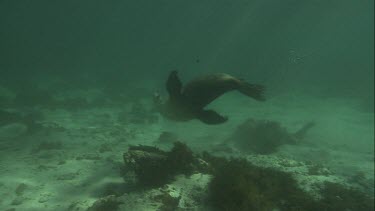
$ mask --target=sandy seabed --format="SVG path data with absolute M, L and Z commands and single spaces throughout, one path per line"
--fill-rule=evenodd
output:
M 44 128 L 32 134 L 27 133 L 27 127 L 22 122 L 5 125 L 0 128 L 0 210 L 26 210 L 30 211 L 51 210 L 86 210 L 98 199 L 114 193 L 121 195 L 126 203 L 121 205 L 121 210 L 156 210 L 160 205 L 149 198 L 161 190 L 157 189 L 141 192 L 132 192 L 126 181 L 119 172 L 123 164 L 122 156 L 129 146 L 141 144 L 156 146 L 155 142 L 163 131 L 174 132 L 180 139 L 196 152 L 207 150 L 216 155 L 245 157 L 256 165 L 270 167 L 291 173 L 297 180 L 301 187 L 315 195 L 324 180 L 357 187 L 373 195 L 374 177 L 374 113 L 361 111 L 355 101 L 340 99 L 323 99 L 295 94 L 281 95 L 270 99 L 262 104 L 235 93 L 229 93 L 208 106 L 229 117 L 229 121 L 223 125 L 209 126 L 197 121 L 178 123 L 166 120 L 159 116 L 157 122 L 150 123 L 119 121 L 119 115 L 131 111 L 132 102 L 121 105 L 90 107 L 86 109 L 74 110 L 39 108 L 44 118 L 39 122 Z M 237 151 L 229 152 L 212 151 L 213 146 L 223 141 L 233 133 L 237 126 L 248 118 L 274 120 L 279 122 L 290 131 L 297 131 L 305 122 L 314 121 L 317 125 L 309 131 L 304 142 L 298 145 L 287 145 L 280 148 L 278 152 L 270 155 L 243 154 Z M 163 188 L 172 195 L 181 197 L 179 207 L 191 210 L 204 210 L 210 208 L 198 203 L 195 199 L 204 196 L 210 175 L 195 174 L 190 177 L 179 177 L 172 183 Z M 310 165 L 321 166 L 320 173 L 313 175 L 309 174 Z M 151 100 L 145 98 L 140 100 L 148 109 Z M 164 150 L 170 146 L 161 145 Z

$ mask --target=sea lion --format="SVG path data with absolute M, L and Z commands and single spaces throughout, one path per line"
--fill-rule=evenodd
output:
M 202 76 L 191 81 L 183 87 L 182 83 L 179 78 L 177 71 L 172 71 L 167 79 L 166 86 L 169 96 L 167 101 L 163 102 L 159 94 L 155 94 L 154 98 L 154 102 L 156 106 L 156 110 L 160 112 L 165 118 L 176 121 L 188 121 L 194 119 L 198 119 L 207 124 L 220 124 L 225 122 L 229 119 L 212 110 L 208 110 L 204 109 L 207 105 L 228 91 L 236 90 L 247 96 L 248 96 L 258 101 L 264 101 L 265 99 L 263 95 L 264 89 L 263 85 L 251 84 L 227 74 L 223 73 L 210 74 Z

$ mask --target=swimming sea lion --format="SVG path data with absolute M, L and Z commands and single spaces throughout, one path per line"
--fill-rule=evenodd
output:
M 154 101 L 156 105 L 156 109 L 166 118 L 177 121 L 186 121 L 194 119 L 198 119 L 207 124 L 218 124 L 226 122 L 228 118 L 223 116 L 212 110 L 206 110 L 203 108 L 220 96 L 229 91 L 237 90 L 243 94 L 260 101 L 264 101 L 265 99 L 263 95 L 264 88 L 262 85 L 250 84 L 242 80 L 236 78 L 228 74 L 223 73 L 211 74 L 200 77 L 193 80 L 188 83 L 183 87 L 181 82 L 177 75 L 177 71 L 172 71 L 170 74 L 166 83 L 166 87 L 170 98 L 165 102 L 162 101 L 160 95 L 156 94 L 154 97 Z

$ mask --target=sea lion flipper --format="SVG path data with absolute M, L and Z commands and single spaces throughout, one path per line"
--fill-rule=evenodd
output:
M 226 117 L 222 116 L 215 111 L 213 110 L 202 110 L 202 111 L 198 113 L 197 118 L 203 122 L 207 124 L 220 124 L 225 122 L 229 119 Z
M 179 97 L 181 94 L 182 87 L 182 83 L 178 77 L 176 69 L 169 74 L 169 75 L 168 79 L 166 83 L 166 87 L 169 94 L 171 98 Z
M 239 86 L 238 91 L 245 95 L 246 95 L 256 100 L 261 101 L 265 101 L 264 92 L 265 89 L 264 86 L 256 84 L 251 84 L 244 81 L 241 81 Z

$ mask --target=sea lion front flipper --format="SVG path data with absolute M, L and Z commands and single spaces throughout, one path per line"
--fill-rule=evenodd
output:
M 203 122 L 207 124 L 220 124 L 225 122 L 229 119 L 226 117 L 222 116 L 216 112 L 212 110 L 202 110 L 202 111 L 198 113 L 197 118 Z
M 166 83 L 166 87 L 169 94 L 171 98 L 175 98 L 180 96 L 181 94 L 182 87 L 182 83 L 178 77 L 176 69 L 169 74 L 169 75 L 168 79 Z
M 241 80 L 240 85 L 238 88 L 238 91 L 245 95 L 246 95 L 256 100 L 261 101 L 265 101 L 264 92 L 265 89 L 264 86 L 256 84 L 251 84 Z

